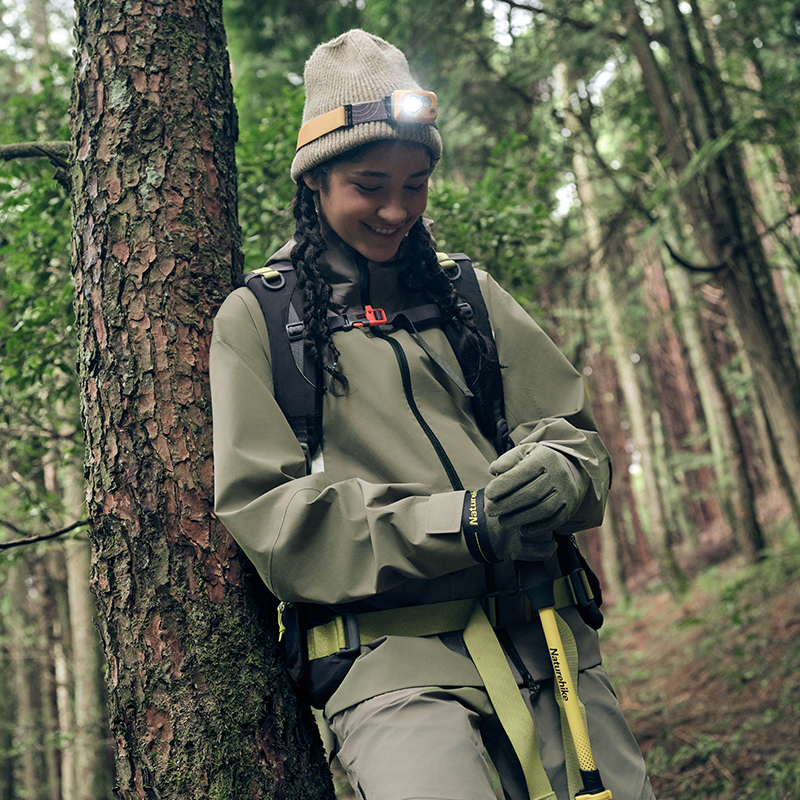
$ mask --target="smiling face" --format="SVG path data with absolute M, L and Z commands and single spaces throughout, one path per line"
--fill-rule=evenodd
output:
M 304 173 L 304 179 L 309 188 L 319 192 L 321 213 L 329 226 L 348 244 L 370 261 L 385 262 L 394 257 L 403 238 L 423 213 L 427 204 L 428 181 L 432 168 L 430 153 L 422 146 L 404 143 L 387 143 L 370 147 L 355 160 L 337 162 L 323 180 L 313 178 L 310 173 Z

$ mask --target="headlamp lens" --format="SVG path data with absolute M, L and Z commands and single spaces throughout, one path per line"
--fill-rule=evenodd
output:
M 405 114 L 413 115 L 418 113 L 422 109 L 423 105 L 421 98 L 415 95 L 407 95 L 402 102 L 402 109 Z

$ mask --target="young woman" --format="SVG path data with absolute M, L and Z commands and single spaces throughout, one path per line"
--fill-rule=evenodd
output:
M 575 749 L 560 710 L 561 687 L 537 616 L 524 594 L 532 576 L 557 608 L 566 641 L 577 648 L 571 659 L 597 768 L 615 800 L 646 800 L 653 797 L 641 757 L 602 668 L 596 633 L 581 617 L 576 591 L 562 574 L 570 554 L 569 533 L 600 524 L 610 479 L 607 454 L 599 439 L 581 378 L 529 316 L 485 272 L 475 271 L 492 330 L 487 336 L 441 266 L 424 220 L 429 177 L 442 153 L 432 98 L 415 84 L 402 53 L 379 38 L 355 29 L 317 48 L 305 67 L 307 103 L 291 175 L 297 185 L 295 237 L 267 262 L 278 274 L 295 273 L 305 353 L 323 383 L 321 443 L 311 451 L 291 427 L 274 398 L 285 376 L 277 370 L 263 313 L 254 293 L 241 287 L 226 300 L 216 318 L 211 354 L 217 512 L 276 597 L 290 605 L 285 617 L 289 666 L 335 734 L 339 757 L 358 795 L 369 800 L 492 800 L 485 753 L 496 764 L 507 798 L 570 797 L 584 788 L 571 764 Z M 479 423 L 469 393 L 500 370 L 509 436 L 490 437 Z M 408 121 L 394 107 L 409 89 L 422 104 Z M 407 324 L 418 309 L 434 309 L 437 324 Z

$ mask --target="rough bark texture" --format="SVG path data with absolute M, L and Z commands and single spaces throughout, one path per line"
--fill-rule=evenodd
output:
M 213 315 L 240 263 L 234 152 L 236 128 L 220 0 L 181 0 L 153 3 L 130 0 L 78 0 L 76 67 L 73 94 L 73 257 L 80 352 L 79 362 L 86 445 L 87 500 L 94 548 L 93 584 L 103 625 L 112 730 L 117 746 L 117 791 L 119 798 L 313 798 L 333 795 L 316 732 L 295 698 L 275 651 L 272 599 L 259 589 L 235 544 L 213 515 L 211 423 L 207 381 L 208 348 Z

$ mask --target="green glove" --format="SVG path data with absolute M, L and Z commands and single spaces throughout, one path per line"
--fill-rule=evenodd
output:
M 484 490 L 466 493 L 462 527 L 468 547 L 476 560 L 494 563 L 503 560 L 537 561 L 550 558 L 556 547 L 552 532 L 567 522 L 578 506 L 582 498 L 572 467 L 566 457 L 544 445 L 533 443 L 517 446 L 501 456 L 489 466 L 495 476 Z

